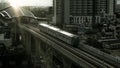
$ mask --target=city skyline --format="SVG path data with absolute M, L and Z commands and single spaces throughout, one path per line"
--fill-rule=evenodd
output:
M 14 3 L 19 4 L 21 6 L 53 6 L 53 0 L 35 0 L 37 1 L 32 0 L 26 1 L 28 0 L 24 1 L 26 0 L 0 0 L 0 2 L 3 2 L 14 1 Z M 120 4 L 120 0 L 117 0 L 117 4 Z

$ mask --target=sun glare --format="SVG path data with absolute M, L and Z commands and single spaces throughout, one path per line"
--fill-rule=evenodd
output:
M 19 1 L 12 0 L 9 0 L 10 5 L 15 8 L 17 9 L 18 8 L 22 5 L 21 4 Z
M 52 0 L 9 0 L 9 2 L 11 5 L 12 6 L 16 8 L 22 6 L 52 6 Z

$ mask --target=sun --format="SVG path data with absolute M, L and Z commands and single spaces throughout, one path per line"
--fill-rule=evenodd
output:
M 15 1 L 17 0 L 9 0 L 10 5 L 15 8 L 19 8 L 22 4 L 23 3 L 19 2 L 19 0 Z

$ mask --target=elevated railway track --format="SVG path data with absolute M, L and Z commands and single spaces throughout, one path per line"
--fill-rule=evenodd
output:
M 25 25 L 21 24 L 20 26 L 19 24 L 20 29 L 23 29 L 31 34 L 37 38 L 41 39 L 48 44 L 53 48 L 58 51 L 64 56 L 68 58 L 72 61 L 78 65 L 82 67 L 89 68 L 99 68 L 97 67 L 103 68 L 107 68 L 105 67 L 109 68 L 111 68 L 120 67 L 118 66 L 112 65 L 105 61 L 100 59 L 97 57 L 93 55 L 88 52 L 86 52 L 83 50 L 72 47 L 69 45 L 61 41 L 46 34 L 42 32 L 40 32 L 40 30 L 36 27 L 29 25 Z

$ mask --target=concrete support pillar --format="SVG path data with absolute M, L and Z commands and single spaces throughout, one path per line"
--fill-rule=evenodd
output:
M 24 32 L 21 32 L 22 39 L 21 40 L 22 44 L 25 45 L 25 38 L 26 40 Z
M 31 34 L 30 34 L 26 32 L 25 35 L 26 39 L 25 37 L 26 41 L 25 39 L 26 45 L 25 44 L 27 52 L 29 54 L 31 54 Z
M 40 55 L 43 59 L 42 60 L 42 64 L 46 65 L 45 66 L 45 68 L 53 68 L 52 65 L 53 64 L 52 61 L 53 63 L 52 58 L 53 60 L 53 55 L 52 48 L 48 46 L 50 45 L 46 44 L 42 41 L 38 40 L 38 42 L 36 43 L 40 44 L 36 46 L 36 53 L 37 51 L 36 56 L 37 54 L 40 58 Z M 43 47 L 44 47 L 44 48 L 43 49 Z M 45 50 L 44 51 L 44 49 L 45 49 Z
M 41 55 L 44 55 L 42 48 L 43 44 L 44 45 L 42 41 L 39 43 L 39 51 Z
M 50 48 L 48 44 L 47 47 L 48 45 L 45 57 L 46 61 L 47 68 L 54 68 L 52 67 L 53 65 L 53 60 L 52 62 L 53 56 L 53 52 L 51 51 L 53 51 L 51 47 Z
M 36 45 L 35 43 L 36 47 L 35 46 L 36 50 L 35 52 L 37 56 L 40 56 L 40 51 L 41 53 L 40 46 L 41 41 L 38 39 L 36 39 Z
M 45 64 L 41 61 L 43 61 L 43 57 L 42 57 L 40 48 L 41 42 L 40 40 L 34 37 L 35 39 L 34 38 L 35 42 L 34 40 L 35 44 L 32 46 L 35 46 L 35 53 L 34 51 L 35 54 L 34 55 L 32 54 L 33 57 L 32 58 L 34 63 L 34 67 L 37 68 L 45 68 L 44 65 Z
M 63 59 L 64 68 L 71 68 L 72 62 L 66 59 Z

